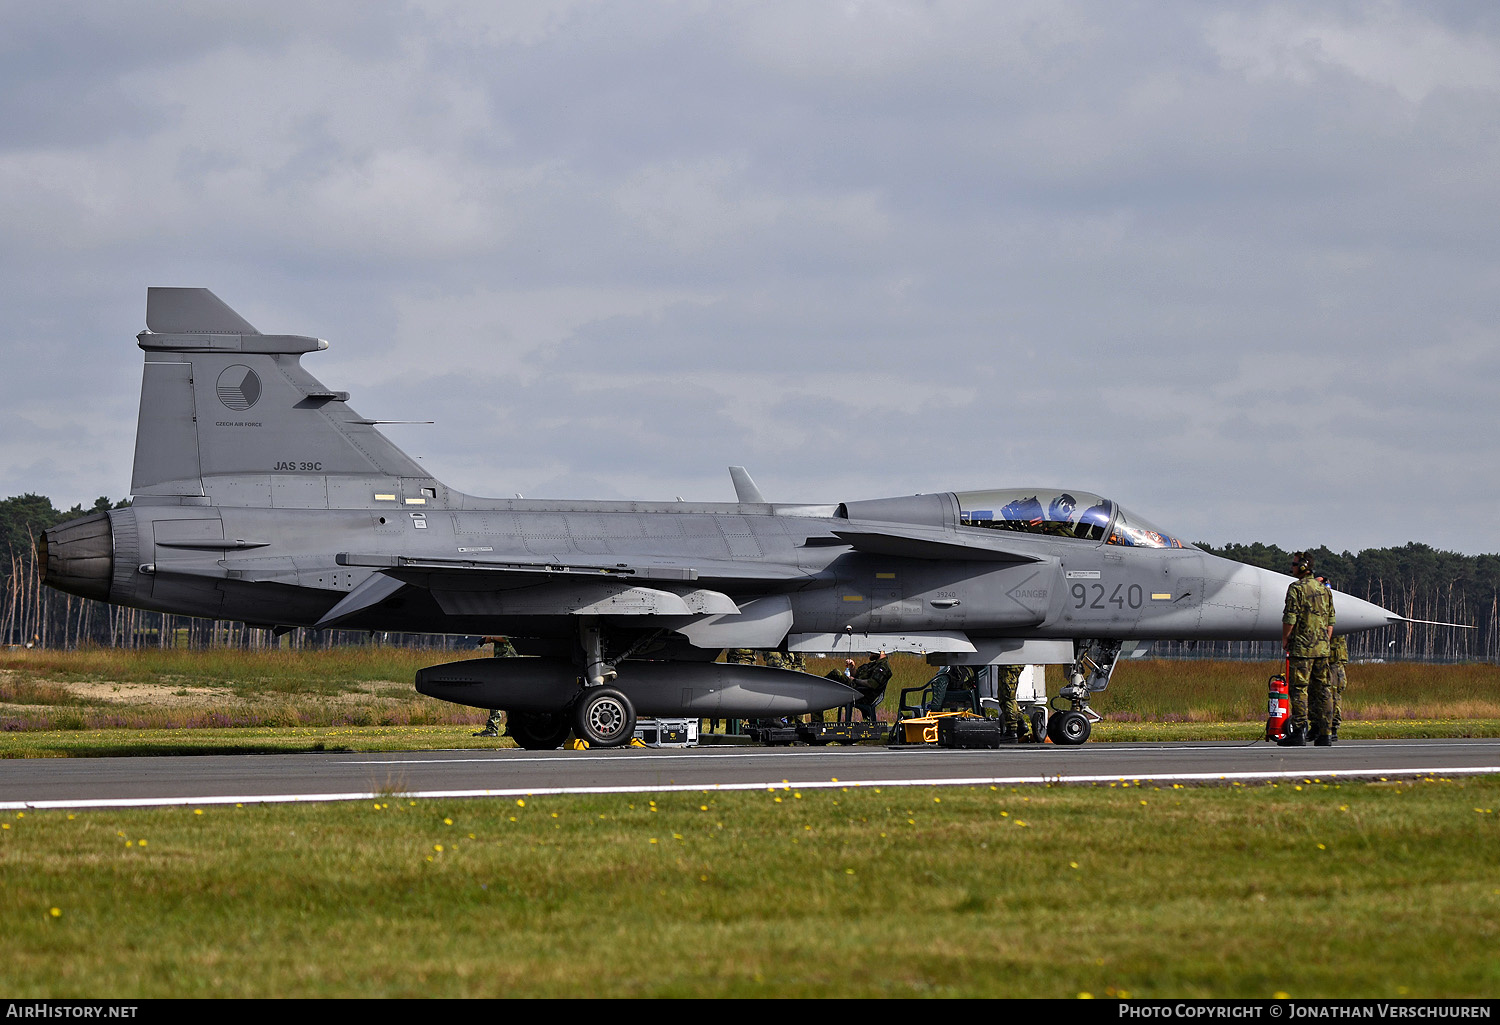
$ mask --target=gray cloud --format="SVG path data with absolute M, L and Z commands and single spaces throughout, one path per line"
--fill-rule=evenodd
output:
M 440 420 L 390 433 L 454 485 L 478 493 L 540 497 L 729 498 L 726 463 L 747 463 L 769 496 L 809 501 L 1036 482 L 1102 491 L 1184 537 L 1356 548 L 1418 540 L 1467 552 L 1495 551 L 1497 329 L 1500 25 L 1482 4 L 1373 4 L 570 3 L 508 5 L 431 2 L 403 6 L 0 5 L 0 298 L 7 374 L 1 375 L 0 492 L 40 491 L 67 505 L 128 487 L 145 286 L 208 285 L 263 330 L 318 334 L 334 343 L 306 365 L 369 415 Z

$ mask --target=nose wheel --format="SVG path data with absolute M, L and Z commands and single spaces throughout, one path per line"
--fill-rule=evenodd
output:
M 1082 711 L 1069 710 L 1053 715 L 1048 721 L 1046 729 L 1054 744 L 1065 745 L 1080 745 L 1086 742 L 1091 732 L 1092 722 Z

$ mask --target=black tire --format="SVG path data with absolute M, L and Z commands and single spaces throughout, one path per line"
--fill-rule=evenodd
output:
M 566 713 L 535 713 L 507 712 L 506 732 L 521 748 L 529 750 L 555 750 L 565 741 L 572 728 Z
M 574 707 L 573 722 L 575 733 L 592 747 L 615 747 L 630 743 L 635 733 L 636 713 L 629 699 L 620 691 L 607 687 L 587 688 Z
M 1073 746 L 1080 745 L 1087 741 L 1091 731 L 1091 722 L 1083 713 L 1076 711 L 1068 711 L 1055 716 L 1049 727 L 1050 734 L 1054 744 Z
M 1046 709 L 1041 708 L 1033 708 L 1029 715 L 1029 722 L 1031 730 L 1031 741 L 1035 743 L 1041 743 L 1048 734 L 1050 726 Z

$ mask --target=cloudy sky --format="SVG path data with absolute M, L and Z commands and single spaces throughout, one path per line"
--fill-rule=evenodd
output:
M 1184 538 L 1351 549 L 1419 542 L 1468 553 L 1500 551 L 1500 7 L 1476 2 L 693 2 L 131 3 L 0 1 L 0 496 L 37 491 L 63 506 L 129 491 L 147 285 L 207 286 L 264 332 L 319 335 L 332 343 L 303 364 L 368 417 L 438 421 L 387 432 L 450 486 L 488 496 L 731 500 L 727 464 L 746 464 L 769 500 L 814 502 L 1036 483 L 1100 492 Z

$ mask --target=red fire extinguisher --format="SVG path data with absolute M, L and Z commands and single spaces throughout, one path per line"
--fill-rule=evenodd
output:
M 1279 741 L 1287 735 L 1287 724 L 1290 718 L 1290 708 L 1288 678 L 1290 674 L 1290 662 L 1288 657 L 1283 673 L 1269 678 L 1268 711 L 1265 739 L 1269 741 Z

